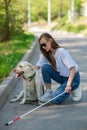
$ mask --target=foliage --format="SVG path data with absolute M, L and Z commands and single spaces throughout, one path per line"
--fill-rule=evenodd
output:
M 25 53 L 30 46 L 33 40 L 34 40 L 34 36 L 32 34 L 22 33 L 19 35 L 17 35 L 10 40 L 9 42 L 5 43 L 1 44 L 3 43 L 0 43 L 0 51 L 1 49 L 0 54 L 0 81 L 2 81 L 9 73 L 16 65 L 21 58 Z
M 35 21 L 39 19 L 43 19 L 47 20 L 48 6 L 48 0 L 40 1 L 42 0 L 32 0 L 31 3 L 31 21 Z M 69 9 L 70 4 L 70 0 L 65 1 L 63 0 L 59 1 L 61 0 L 50 0 L 51 2 L 51 14 L 52 18 L 51 16 L 52 20 L 53 20 L 59 17 L 60 15 L 61 12 L 63 15 L 66 15 L 67 9 Z
M 80 23 L 78 22 L 78 24 L 76 24 L 75 22 L 74 23 L 71 23 L 67 21 L 63 18 L 58 20 L 58 24 L 55 27 L 52 28 L 52 30 L 65 30 L 69 32 L 82 33 L 83 31 L 87 30 L 87 25 L 86 24 Z M 87 31 L 85 33 L 87 35 L 87 33 L 86 33 Z M 79 21 L 79 20 L 78 20 Z
M 0 41 L 4 41 L 9 39 L 11 36 L 16 34 L 22 31 L 23 27 L 23 23 L 26 23 L 28 20 L 28 0 L 0 0 Z M 30 0 L 30 11 L 31 19 L 32 23 L 34 21 L 38 21 L 42 19 L 45 20 L 47 20 L 48 8 L 48 0 Z M 54 20 L 60 17 L 60 18 L 67 17 L 68 13 L 68 9 L 69 11 L 71 8 L 71 0 L 50 0 L 51 2 L 51 19 Z M 79 15 L 80 13 L 82 0 L 75 0 L 75 10 Z
M 26 20 L 25 19 L 26 12 L 27 0 L 21 0 L 23 1 L 17 0 L 14 1 L 10 0 L 1 0 L 0 3 L 0 19 L 1 17 L 0 22 L 0 41 L 10 40 L 8 39 L 11 37 L 14 33 L 14 35 L 18 32 L 22 31 L 22 25 L 23 27 L 22 23 Z
M 79 14 L 77 15 L 81 15 L 82 2 L 82 0 L 75 0 L 75 11 Z

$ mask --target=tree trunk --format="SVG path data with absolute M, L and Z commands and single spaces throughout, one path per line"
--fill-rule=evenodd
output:
M 63 0 L 60 0 L 59 13 L 59 17 L 62 18 L 63 16 Z
M 4 0 L 5 4 L 5 12 L 6 16 L 5 25 L 5 30 L 4 34 L 5 32 L 4 36 L 4 40 L 9 40 L 10 38 L 10 20 L 9 15 L 10 17 L 9 12 L 9 5 L 11 0 Z

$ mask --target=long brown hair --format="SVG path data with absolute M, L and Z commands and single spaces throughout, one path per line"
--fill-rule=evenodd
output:
M 44 48 L 42 47 L 41 46 L 40 44 L 39 43 L 40 46 L 40 49 L 42 53 L 52 66 L 53 69 L 56 69 L 56 61 L 54 57 L 55 56 L 53 56 L 51 51 L 46 52 Z M 51 39 L 52 40 L 51 45 L 52 48 L 55 49 L 59 48 L 60 46 L 60 44 L 59 46 L 51 35 L 47 33 L 43 33 L 43 35 L 42 33 L 39 39 L 39 42 L 40 43 L 40 40 L 43 38 L 47 40 L 48 41 Z

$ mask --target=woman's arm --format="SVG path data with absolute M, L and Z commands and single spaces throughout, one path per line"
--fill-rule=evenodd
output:
M 70 69 L 70 73 L 69 76 L 65 90 L 67 92 L 71 92 L 71 84 L 73 80 L 75 73 L 75 67 L 71 67 Z

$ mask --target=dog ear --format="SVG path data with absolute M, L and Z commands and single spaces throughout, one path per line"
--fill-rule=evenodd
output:
M 22 65 L 19 65 L 20 68 L 22 68 Z

